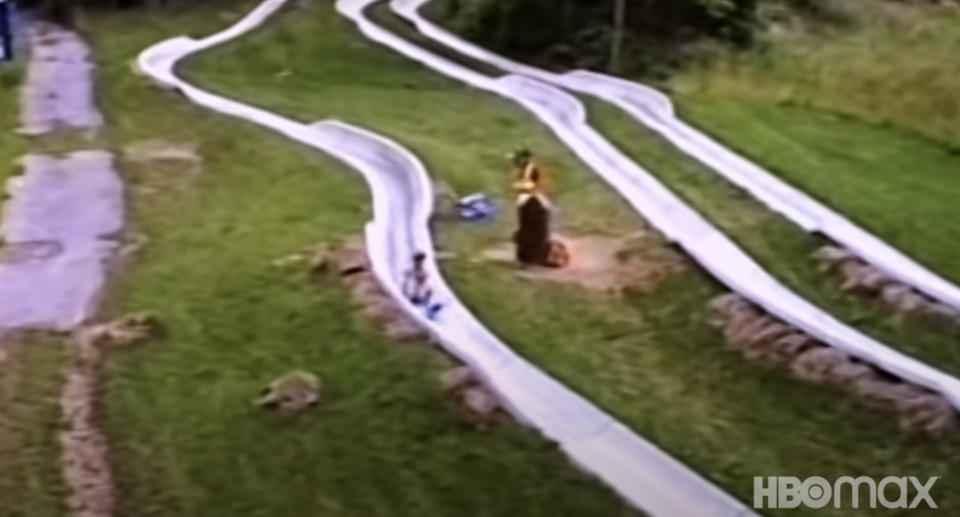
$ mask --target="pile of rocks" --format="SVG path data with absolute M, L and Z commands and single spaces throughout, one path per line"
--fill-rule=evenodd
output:
M 891 306 L 901 315 L 914 314 L 930 315 L 947 319 L 960 325 L 960 311 L 949 305 L 935 301 L 909 286 L 899 282 L 861 259 L 850 250 L 835 246 L 823 246 L 813 256 L 820 264 L 821 271 L 834 272 L 843 278 L 842 290 L 857 291 L 878 297 Z
M 308 263 L 311 270 L 315 272 L 332 272 L 340 278 L 350 291 L 350 295 L 363 309 L 363 314 L 377 325 L 386 336 L 393 340 L 403 342 L 425 342 L 429 337 L 426 332 L 403 312 L 383 289 L 371 270 L 366 251 L 361 240 L 357 239 L 345 242 L 338 247 L 322 254 L 315 254 Z
M 500 407 L 500 403 L 496 395 L 484 384 L 482 380 L 471 368 L 464 366 L 458 366 L 445 371 L 440 375 L 440 381 L 445 392 L 455 397 L 470 414 L 482 423 L 487 423 L 491 421 Z
M 957 413 L 947 400 L 941 395 L 895 378 L 809 336 L 797 329 L 772 317 L 739 295 L 727 294 L 712 300 L 710 306 L 712 313 L 711 324 L 721 329 L 728 344 L 749 359 L 764 364 L 788 368 L 792 375 L 808 382 L 839 387 L 854 395 L 866 406 L 895 415 L 903 429 L 942 437 L 954 431 L 958 424 Z

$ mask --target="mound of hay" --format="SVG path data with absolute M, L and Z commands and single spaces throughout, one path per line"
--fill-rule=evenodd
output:
M 837 246 L 824 246 L 813 254 L 814 259 L 820 262 L 820 271 L 837 273 L 843 281 L 841 286 L 842 290 L 855 291 L 878 297 L 885 303 L 891 306 L 898 315 L 921 314 L 945 319 L 960 325 L 960 312 L 949 306 L 941 304 L 893 278 L 862 260 L 851 251 Z
M 440 376 L 440 382 L 445 392 L 451 395 L 481 424 L 488 423 L 494 418 L 501 406 L 497 396 L 484 384 L 482 379 L 470 367 L 460 366 L 444 371 Z
M 126 347 L 163 334 L 163 326 L 159 319 L 150 313 L 137 313 L 124 316 L 108 323 L 84 326 L 77 330 L 75 334 L 77 340 L 87 345 L 114 347 Z
M 256 401 L 256 405 L 262 408 L 278 410 L 291 413 L 300 413 L 317 405 L 320 401 L 321 389 L 321 381 L 316 375 L 302 371 L 293 371 L 275 380 L 262 390 L 261 395 Z
M 924 433 L 938 437 L 946 436 L 956 430 L 958 423 L 957 412 L 944 397 L 908 383 L 887 376 L 841 351 L 819 342 L 800 331 L 768 315 L 747 300 L 735 294 L 727 294 L 716 298 L 709 303 L 711 314 L 710 323 L 721 330 L 729 346 L 743 354 L 747 359 L 764 364 L 786 367 L 793 376 L 811 383 L 841 387 L 858 398 L 865 406 L 897 415 L 900 426 L 905 430 Z M 833 257 L 846 255 L 838 250 L 823 254 Z

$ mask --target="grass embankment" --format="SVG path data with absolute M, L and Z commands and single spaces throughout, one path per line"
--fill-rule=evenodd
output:
M 170 332 L 165 339 L 109 357 L 106 371 L 103 415 L 118 484 L 121 514 L 142 516 L 455 515 L 626 515 L 623 504 L 601 485 L 575 469 L 564 456 L 532 430 L 505 422 L 484 433 L 474 428 L 442 394 L 436 379 L 446 360 L 425 347 L 398 346 L 382 338 L 361 319 L 343 287 L 334 280 L 310 280 L 301 271 L 275 268 L 270 263 L 307 245 L 357 234 L 369 217 L 369 195 L 359 174 L 266 130 L 195 107 L 173 93 L 158 91 L 130 73 L 129 61 L 148 44 L 184 32 L 200 35 L 219 29 L 242 14 L 245 7 L 212 2 L 159 16 L 130 11 L 119 14 L 88 14 L 86 23 L 100 66 L 100 100 L 110 121 L 110 138 L 117 149 L 148 138 L 196 145 L 204 161 L 198 174 L 188 165 L 121 163 L 128 182 L 134 229 L 150 239 L 128 270 L 111 303 L 112 313 L 151 309 L 163 319 Z M 270 42 L 268 54 L 236 55 L 236 47 L 191 69 L 272 92 L 267 102 L 304 95 L 367 110 L 363 122 L 395 120 L 415 129 L 403 92 L 421 91 L 419 108 L 439 113 L 465 113 L 472 97 L 448 94 L 449 86 L 388 59 L 369 59 L 370 51 L 348 35 L 325 2 L 286 17 L 306 23 L 317 41 L 338 44 L 344 55 L 313 54 L 317 68 L 335 74 L 315 84 L 330 91 L 296 88 L 300 71 L 285 79 L 282 57 L 307 59 L 312 49 L 294 49 L 296 31 L 265 32 L 250 36 L 255 42 Z M 295 367 L 319 372 L 326 384 L 322 408 L 299 418 L 276 418 L 252 407 L 252 400 L 267 382 Z M 463 141 L 511 130 L 515 118 L 490 115 L 463 129 Z M 421 139 L 442 147 L 447 126 L 432 127 L 425 121 Z M 458 163 L 463 178 L 469 178 L 480 165 L 473 156 Z M 499 150 L 488 155 L 488 168 L 498 162 Z M 222 56 L 230 65 L 216 65 Z
M 681 114 L 705 128 L 729 145 L 760 163 L 768 164 L 771 171 L 837 210 L 952 281 L 960 283 L 960 215 L 956 209 L 956 201 L 960 196 L 960 154 L 919 135 L 891 126 L 875 126 L 846 116 L 804 108 L 730 99 L 691 96 L 681 98 Z
M 729 56 L 675 78 L 672 84 L 683 116 L 798 187 L 805 190 L 951 280 L 960 283 L 960 216 L 954 206 L 960 193 L 960 72 L 955 55 L 960 36 L 960 7 L 850 0 L 836 4 L 844 9 L 846 22 L 838 26 L 788 27 L 773 34 L 768 47 L 760 51 Z
M 57 339 L 38 336 L 22 336 L 8 339 L 0 346 L 7 356 L 0 363 L 0 467 L 0 513 L 5 517 L 57 517 L 65 513 L 63 484 L 61 476 L 58 437 L 60 417 L 59 393 L 62 382 L 61 370 L 66 356 L 63 346 Z
M 18 167 L 14 163 L 17 157 L 23 153 L 23 139 L 14 132 L 19 125 L 19 116 L 20 86 L 23 80 L 24 71 L 19 63 L 7 64 L 0 65 L 0 183 L 5 182 L 8 177 L 17 171 Z
M 845 395 L 786 379 L 781 373 L 763 371 L 726 349 L 719 335 L 707 325 L 706 302 L 721 290 L 693 267 L 623 301 L 569 287 L 519 281 L 511 269 L 470 260 L 479 250 L 508 238 L 512 218 L 507 213 L 494 225 L 444 227 L 443 242 L 462 257 L 445 264 L 453 285 L 485 322 L 519 351 L 625 421 L 643 435 L 747 501 L 751 500 L 753 475 L 839 476 L 852 473 L 881 477 L 902 472 L 951 477 L 960 474 L 960 442 L 937 443 L 901 434 L 889 417 L 861 409 Z M 633 233 L 644 226 L 621 200 L 567 153 L 518 107 L 458 86 L 362 38 L 348 21 L 338 19 L 330 5 L 311 4 L 301 13 L 285 16 L 257 35 L 202 56 L 188 70 L 205 85 L 304 119 L 334 117 L 371 126 L 403 142 L 425 159 L 433 173 L 462 191 L 500 192 L 506 182 L 503 154 L 517 143 L 529 143 L 558 171 L 556 200 L 565 230 Z M 935 490 L 938 503 L 946 511 L 960 509 L 960 499 L 943 488 Z M 648 253 L 670 256 L 671 252 L 653 235 L 643 241 Z M 826 509 L 808 512 L 812 515 L 851 515 L 850 510 Z
M 930 317 L 895 317 L 892 309 L 881 301 L 841 290 L 842 278 L 820 272 L 817 263 L 811 256 L 825 241 L 817 236 L 809 235 L 703 165 L 679 151 L 654 132 L 643 127 L 615 108 L 593 101 L 590 108 L 597 125 L 620 147 L 735 240 L 766 269 L 785 284 L 833 315 L 890 345 L 947 370 L 960 374 L 960 358 L 956 353 L 956 340 L 960 330 L 951 322 Z M 920 147 L 913 157 L 914 163 L 931 171 L 946 173 L 943 163 L 928 159 L 938 150 Z M 868 135 L 850 130 L 847 134 L 847 150 L 854 154 L 867 150 L 855 147 L 859 137 L 861 145 Z M 902 142 L 887 134 L 888 141 L 876 141 L 878 152 L 889 146 L 918 144 L 909 140 Z M 934 243 L 923 243 L 926 248 L 942 253 L 958 246 L 955 242 L 938 249 Z M 846 195 L 852 196 L 856 187 L 847 185 Z M 825 173 L 821 176 L 826 180 L 830 175 Z M 869 203 L 854 201 L 862 206 Z
M 735 54 L 713 60 L 676 78 L 671 85 L 679 92 L 761 104 L 790 103 L 853 115 L 871 122 L 892 124 L 958 147 L 960 140 L 960 64 L 955 56 L 960 40 L 960 8 L 950 3 L 858 0 L 837 0 L 823 5 L 837 13 L 838 24 L 787 24 L 770 33 L 767 45 L 760 51 Z

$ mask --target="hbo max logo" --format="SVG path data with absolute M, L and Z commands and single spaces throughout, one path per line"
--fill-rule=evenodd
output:
M 823 477 L 816 476 L 802 480 L 796 477 L 754 477 L 754 509 L 792 509 L 802 506 L 817 509 L 831 505 L 835 508 L 860 508 L 861 503 L 871 508 L 904 509 L 914 509 L 923 504 L 932 509 L 938 508 L 930 492 L 940 477 L 931 477 L 923 484 L 917 477 L 885 477 L 878 482 L 872 478 L 864 476 L 859 477 L 843 476 L 831 483 Z M 865 489 L 867 496 L 864 501 L 859 500 Z

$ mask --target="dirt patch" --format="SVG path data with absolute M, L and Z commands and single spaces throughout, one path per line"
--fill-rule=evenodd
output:
M 135 141 L 124 148 L 124 158 L 133 162 L 149 162 L 164 161 L 185 163 L 199 166 L 202 160 L 198 153 L 194 144 L 173 142 L 157 139 Z
M 682 260 L 660 253 L 651 253 L 652 248 L 661 249 L 660 244 L 647 246 L 643 234 L 624 237 L 597 235 L 587 235 L 572 237 L 559 237 L 570 253 L 570 262 L 567 267 L 559 269 L 531 266 L 519 266 L 516 261 L 513 243 L 506 243 L 482 252 L 481 257 L 485 260 L 518 266 L 517 275 L 527 280 L 552 282 L 575 285 L 590 290 L 619 294 L 625 290 L 646 291 L 651 289 L 664 277 L 684 270 L 685 266 Z
M 438 379 L 444 391 L 466 411 L 472 421 L 480 428 L 485 428 L 495 422 L 496 418 L 503 408 L 496 394 L 485 382 L 481 376 L 467 366 L 454 366 L 442 372 Z
M 947 399 L 941 395 L 893 377 L 813 338 L 765 313 L 759 308 L 737 294 L 727 294 L 714 299 L 710 304 L 713 316 L 711 323 L 722 330 L 728 345 L 753 361 L 772 366 L 785 367 L 794 377 L 813 384 L 830 385 L 843 389 L 854 396 L 865 406 L 895 415 L 902 429 L 942 437 L 954 434 L 958 428 L 958 415 Z
M 203 168 L 203 161 L 198 152 L 195 144 L 169 141 L 157 139 L 136 141 L 126 146 L 123 151 L 123 156 L 134 183 L 141 192 L 148 194 L 156 190 L 176 189 L 186 187 L 199 176 Z
M 102 365 L 102 347 L 115 347 L 128 346 L 155 336 L 160 332 L 160 325 L 157 319 L 147 314 L 125 316 L 108 323 L 83 326 L 74 331 L 71 343 L 72 360 L 65 373 L 66 381 L 60 399 L 64 428 L 61 432 L 62 460 L 63 476 L 69 491 L 67 503 L 71 515 L 75 517 L 110 517 L 113 513 L 115 502 L 115 488 L 108 459 L 108 447 L 105 437 L 94 424 L 94 416 L 98 379 Z
M 84 339 L 75 339 L 72 346 L 73 360 L 66 373 L 66 382 L 61 396 L 64 430 L 60 433 L 63 475 L 69 491 L 67 503 L 71 515 L 79 517 L 108 517 L 112 515 L 115 501 L 113 480 L 108 461 L 108 447 L 104 436 L 95 426 L 93 416 L 97 377 L 101 363 L 101 353 L 91 341 Z

